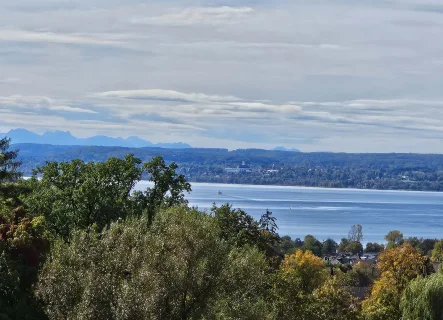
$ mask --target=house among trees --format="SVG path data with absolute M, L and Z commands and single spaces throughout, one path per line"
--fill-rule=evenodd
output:
M 251 167 L 248 165 L 247 165 L 245 161 L 242 161 L 242 164 L 240 165 L 236 168 L 228 168 L 230 167 L 225 168 L 225 172 L 230 173 L 251 173 L 252 171 Z

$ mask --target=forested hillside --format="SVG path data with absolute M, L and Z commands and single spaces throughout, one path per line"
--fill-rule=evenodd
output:
M 207 182 L 285 185 L 292 185 L 318 187 L 386 189 L 421 190 L 443 191 L 443 155 L 433 154 L 358 154 L 336 153 L 306 153 L 250 149 L 229 151 L 225 149 L 178 149 L 105 147 L 87 146 L 62 146 L 27 144 L 18 144 L 13 147 L 20 149 L 20 157 L 23 162 L 23 170 L 28 176 L 36 166 L 42 165 L 47 161 L 67 161 L 78 158 L 84 161 L 105 161 L 112 157 L 123 158 L 128 152 L 145 161 L 149 161 L 155 156 L 160 155 L 168 162 L 175 161 L 180 167 L 180 171 L 190 182 Z M 244 160 L 251 172 L 229 173 L 224 168 L 237 168 Z

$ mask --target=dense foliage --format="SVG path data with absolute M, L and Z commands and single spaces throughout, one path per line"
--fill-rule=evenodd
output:
M 32 179 L 21 181 L 16 152 L 9 151 L 9 140 L 2 140 L 0 163 L 2 178 L 0 182 L 0 320 L 39 319 L 210 319 L 359 320 L 442 319 L 442 274 L 435 274 L 431 261 L 442 261 L 442 239 L 405 238 L 399 230 L 393 230 L 386 235 L 387 245 L 368 243 L 363 251 L 363 226 L 352 225 L 348 236 L 338 244 L 331 238 L 323 242 L 308 234 L 303 240 L 279 236 L 276 219 L 269 210 L 265 210 L 258 221 L 245 212 L 230 205 L 214 206 L 210 212 L 202 212 L 187 206 L 184 193 L 191 191 L 191 186 L 174 162 L 168 163 L 161 157 L 155 157 L 146 163 L 133 155 L 111 158 L 101 162 L 86 162 L 78 159 L 66 162 L 49 162 L 35 169 Z M 134 184 L 145 176 L 152 180 L 152 185 L 143 192 L 132 192 Z M 375 256 L 375 261 L 361 258 L 363 254 Z

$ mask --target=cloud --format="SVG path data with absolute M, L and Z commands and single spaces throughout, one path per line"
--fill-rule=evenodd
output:
M 92 110 L 81 108 L 73 107 L 69 106 L 55 105 L 54 105 L 49 107 L 50 110 L 59 111 L 71 112 L 78 113 L 82 113 L 97 114 L 97 112 Z
M 12 96 L 0 96 L 0 105 L 6 108 L 10 108 L 19 111 L 16 109 L 35 110 L 46 110 L 66 112 L 73 113 L 78 113 L 97 114 L 97 112 L 92 110 L 65 105 L 61 105 L 56 101 L 50 98 L 42 96 L 28 96 L 14 95 Z
M 443 93 L 438 85 L 443 82 L 442 43 L 435 40 L 443 37 L 441 14 L 437 14 L 441 0 L 379 0 L 371 2 L 327 1 L 251 1 L 243 0 L 223 2 L 192 1 L 90 0 L 68 1 L 44 0 L 18 0 L 0 4 L 0 113 L 8 128 L 25 126 L 30 129 L 51 126 L 71 130 L 79 135 L 140 136 L 153 141 L 184 141 L 196 146 L 245 147 L 265 147 L 285 144 L 289 148 L 304 142 L 303 150 L 364 151 L 443 151 L 442 114 Z
M 257 12 L 253 8 L 247 7 L 238 7 L 220 6 L 218 7 L 201 7 L 187 8 L 178 13 L 166 14 L 155 17 L 143 18 L 133 18 L 132 22 L 136 24 L 148 24 L 166 26 L 181 26 L 204 25 L 215 25 L 230 24 L 249 17 Z
M 185 102 L 223 102 L 238 101 L 242 100 L 233 96 L 228 96 L 210 95 L 199 93 L 184 93 L 176 91 L 171 90 L 155 89 L 149 89 L 145 90 L 122 90 L 102 92 L 95 95 L 98 97 L 119 98 L 129 99 L 148 100 L 178 101 Z
M 6 78 L 1 79 L 0 77 L 0 84 L 16 84 L 21 82 L 22 80 L 20 78 L 12 77 L 8 77 Z
M 48 32 L 40 31 L 42 32 L 24 30 L 12 29 L 0 29 L 0 41 L 30 42 L 33 43 L 58 43 L 65 44 L 88 45 L 113 46 L 117 46 L 119 47 L 125 45 L 120 41 L 108 40 L 95 37 L 91 35 L 79 34 L 72 34 L 60 33 Z

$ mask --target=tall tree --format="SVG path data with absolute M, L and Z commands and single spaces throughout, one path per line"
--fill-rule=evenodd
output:
M 188 193 L 192 191 L 190 183 L 187 182 L 185 176 L 176 172 L 178 165 L 174 162 L 167 165 L 162 157 L 158 156 L 153 158 L 150 162 L 144 164 L 143 169 L 150 175 L 150 179 L 154 184 L 153 188 L 149 188 L 144 192 L 146 209 L 149 223 L 151 224 L 157 211 L 163 206 L 169 207 L 188 203 L 183 192 Z M 143 193 L 137 193 L 134 197 L 140 197 Z
M 351 241 L 357 242 L 361 242 L 361 241 L 363 238 L 362 226 L 359 224 L 352 226 L 348 234 L 348 239 Z
M 21 177 L 22 173 L 18 171 L 22 161 L 17 160 L 18 154 L 18 150 L 10 150 L 10 139 L 6 138 L 2 138 L 0 141 L 0 184 L 6 182 L 11 182 L 15 181 Z
M 388 248 L 386 249 L 391 249 L 399 246 L 403 244 L 404 240 L 403 234 L 399 231 L 398 230 L 394 230 L 389 232 L 388 233 L 385 237 L 385 240 L 388 242 L 386 247 Z

